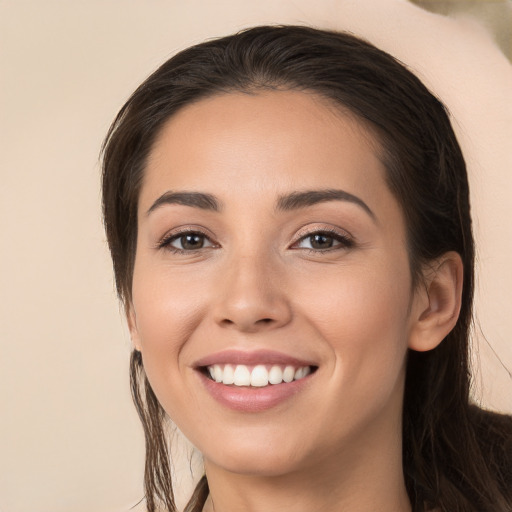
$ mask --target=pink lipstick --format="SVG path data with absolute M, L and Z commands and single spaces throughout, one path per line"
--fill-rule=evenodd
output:
M 211 396 L 224 406 L 237 410 L 247 412 L 259 412 L 276 406 L 289 399 L 309 385 L 312 376 L 318 367 L 311 361 L 290 356 L 275 351 L 259 350 L 250 352 L 235 350 L 227 350 L 201 358 L 194 365 L 202 384 Z

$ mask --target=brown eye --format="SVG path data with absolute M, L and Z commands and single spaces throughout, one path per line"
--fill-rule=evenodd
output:
M 353 241 L 348 237 L 339 233 L 324 232 L 320 231 L 308 235 L 301 238 L 295 245 L 296 248 L 314 251 L 325 251 L 339 249 L 348 248 L 353 246 Z
M 315 234 L 309 237 L 310 243 L 311 248 L 316 249 L 327 249 L 332 247 L 334 243 L 334 237 L 324 234 Z
M 214 246 L 211 242 L 204 234 L 197 232 L 189 232 L 185 233 L 182 233 L 171 238 L 166 244 L 177 251 L 191 251 Z
M 188 234 L 180 237 L 179 240 L 182 249 L 188 250 L 192 250 L 202 248 L 204 244 L 204 236 L 196 234 Z

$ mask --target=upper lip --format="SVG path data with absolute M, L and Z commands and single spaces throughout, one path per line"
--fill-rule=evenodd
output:
M 294 357 L 280 352 L 268 350 L 259 350 L 245 351 L 230 349 L 205 356 L 196 361 L 193 366 L 197 368 L 211 366 L 216 364 L 251 365 L 264 364 L 287 365 L 296 367 L 315 366 L 314 362 Z

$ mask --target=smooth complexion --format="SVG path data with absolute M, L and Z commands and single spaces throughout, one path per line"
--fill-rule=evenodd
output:
M 438 261 L 417 290 L 412 289 L 403 213 L 387 186 L 376 139 L 357 121 L 311 93 L 276 91 L 250 94 L 234 93 L 209 98 L 183 108 L 163 128 L 150 154 L 139 201 L 138 236 L 129 321 L 133 342 L 142 353 L 146 373 L 162 407 L 203 455 L 211 493 L 205 509 L 218 512 L 261 511 L 410 511 L 402 474 L 401 416 L 406 349 L 428 350 L 436 346 L 456 321 L 461 284 L 461 261 L 453 253 Z M 313 372 L 294 382 L 252 388 L 221 384 L 208 377 L 205 365 L 243 362 L 250 370 L 260 363 L 268 369 L 293 358 L 307 365 Z

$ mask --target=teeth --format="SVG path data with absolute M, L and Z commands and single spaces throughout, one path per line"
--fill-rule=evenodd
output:
M 237 365 L 234 372 L 234 382 L 233 382 L 235 386 L 249 386 L 251 381 L 251 374 L 247 366 L 241 365 Z
M 283 380 L 283 372 L 280 366 L 272 366 L 272 368 L 271 368 L 268 376 L 268 380 L 270 384 L 280 384 Z
M 280 384 L 284 382 L 287 383 L 304 378 L 311 373 L 311 368 L 308 366 L 296 368 L 290 365 L 284 367 L 274 365 L 269 368 L 264 365 L 256 365 L 251 369 L 245 365 L 238 365 L 234 366 L 230 364 L 222 365 L 216 364 L 207 368 L 212 380 L 227 385 L 261 387 Z
M 222 368 L 218 365 L 214 365 L 213 369 L 214 371 L 214 378 L 216 382 L 221 382 L 223 377 L 223 373 Z
M 311 371 L 310 367 L 304 367 L 300 368 L 295 371 L 294 380 L 298 380 L 302 378 L 303 378 L 311 373 Z
M 286 366 L 284 371 L 283 374 L 283 381 L 287 383 L 292 382 L 294 378 L 295 374 L 295 368 L 291 366 Z
M 233 366 L 228 364 L 224 368 L 222 381 L 224 385 L 229 385 L 234 383 L 234 370 Z
M 262 365 L 258 365 L 252 370 L 251 375 L 251 380 L 250 385 L 256 387 L 262 387 L 267 386 L 269 381 L 269 377 L 267 369 Z

